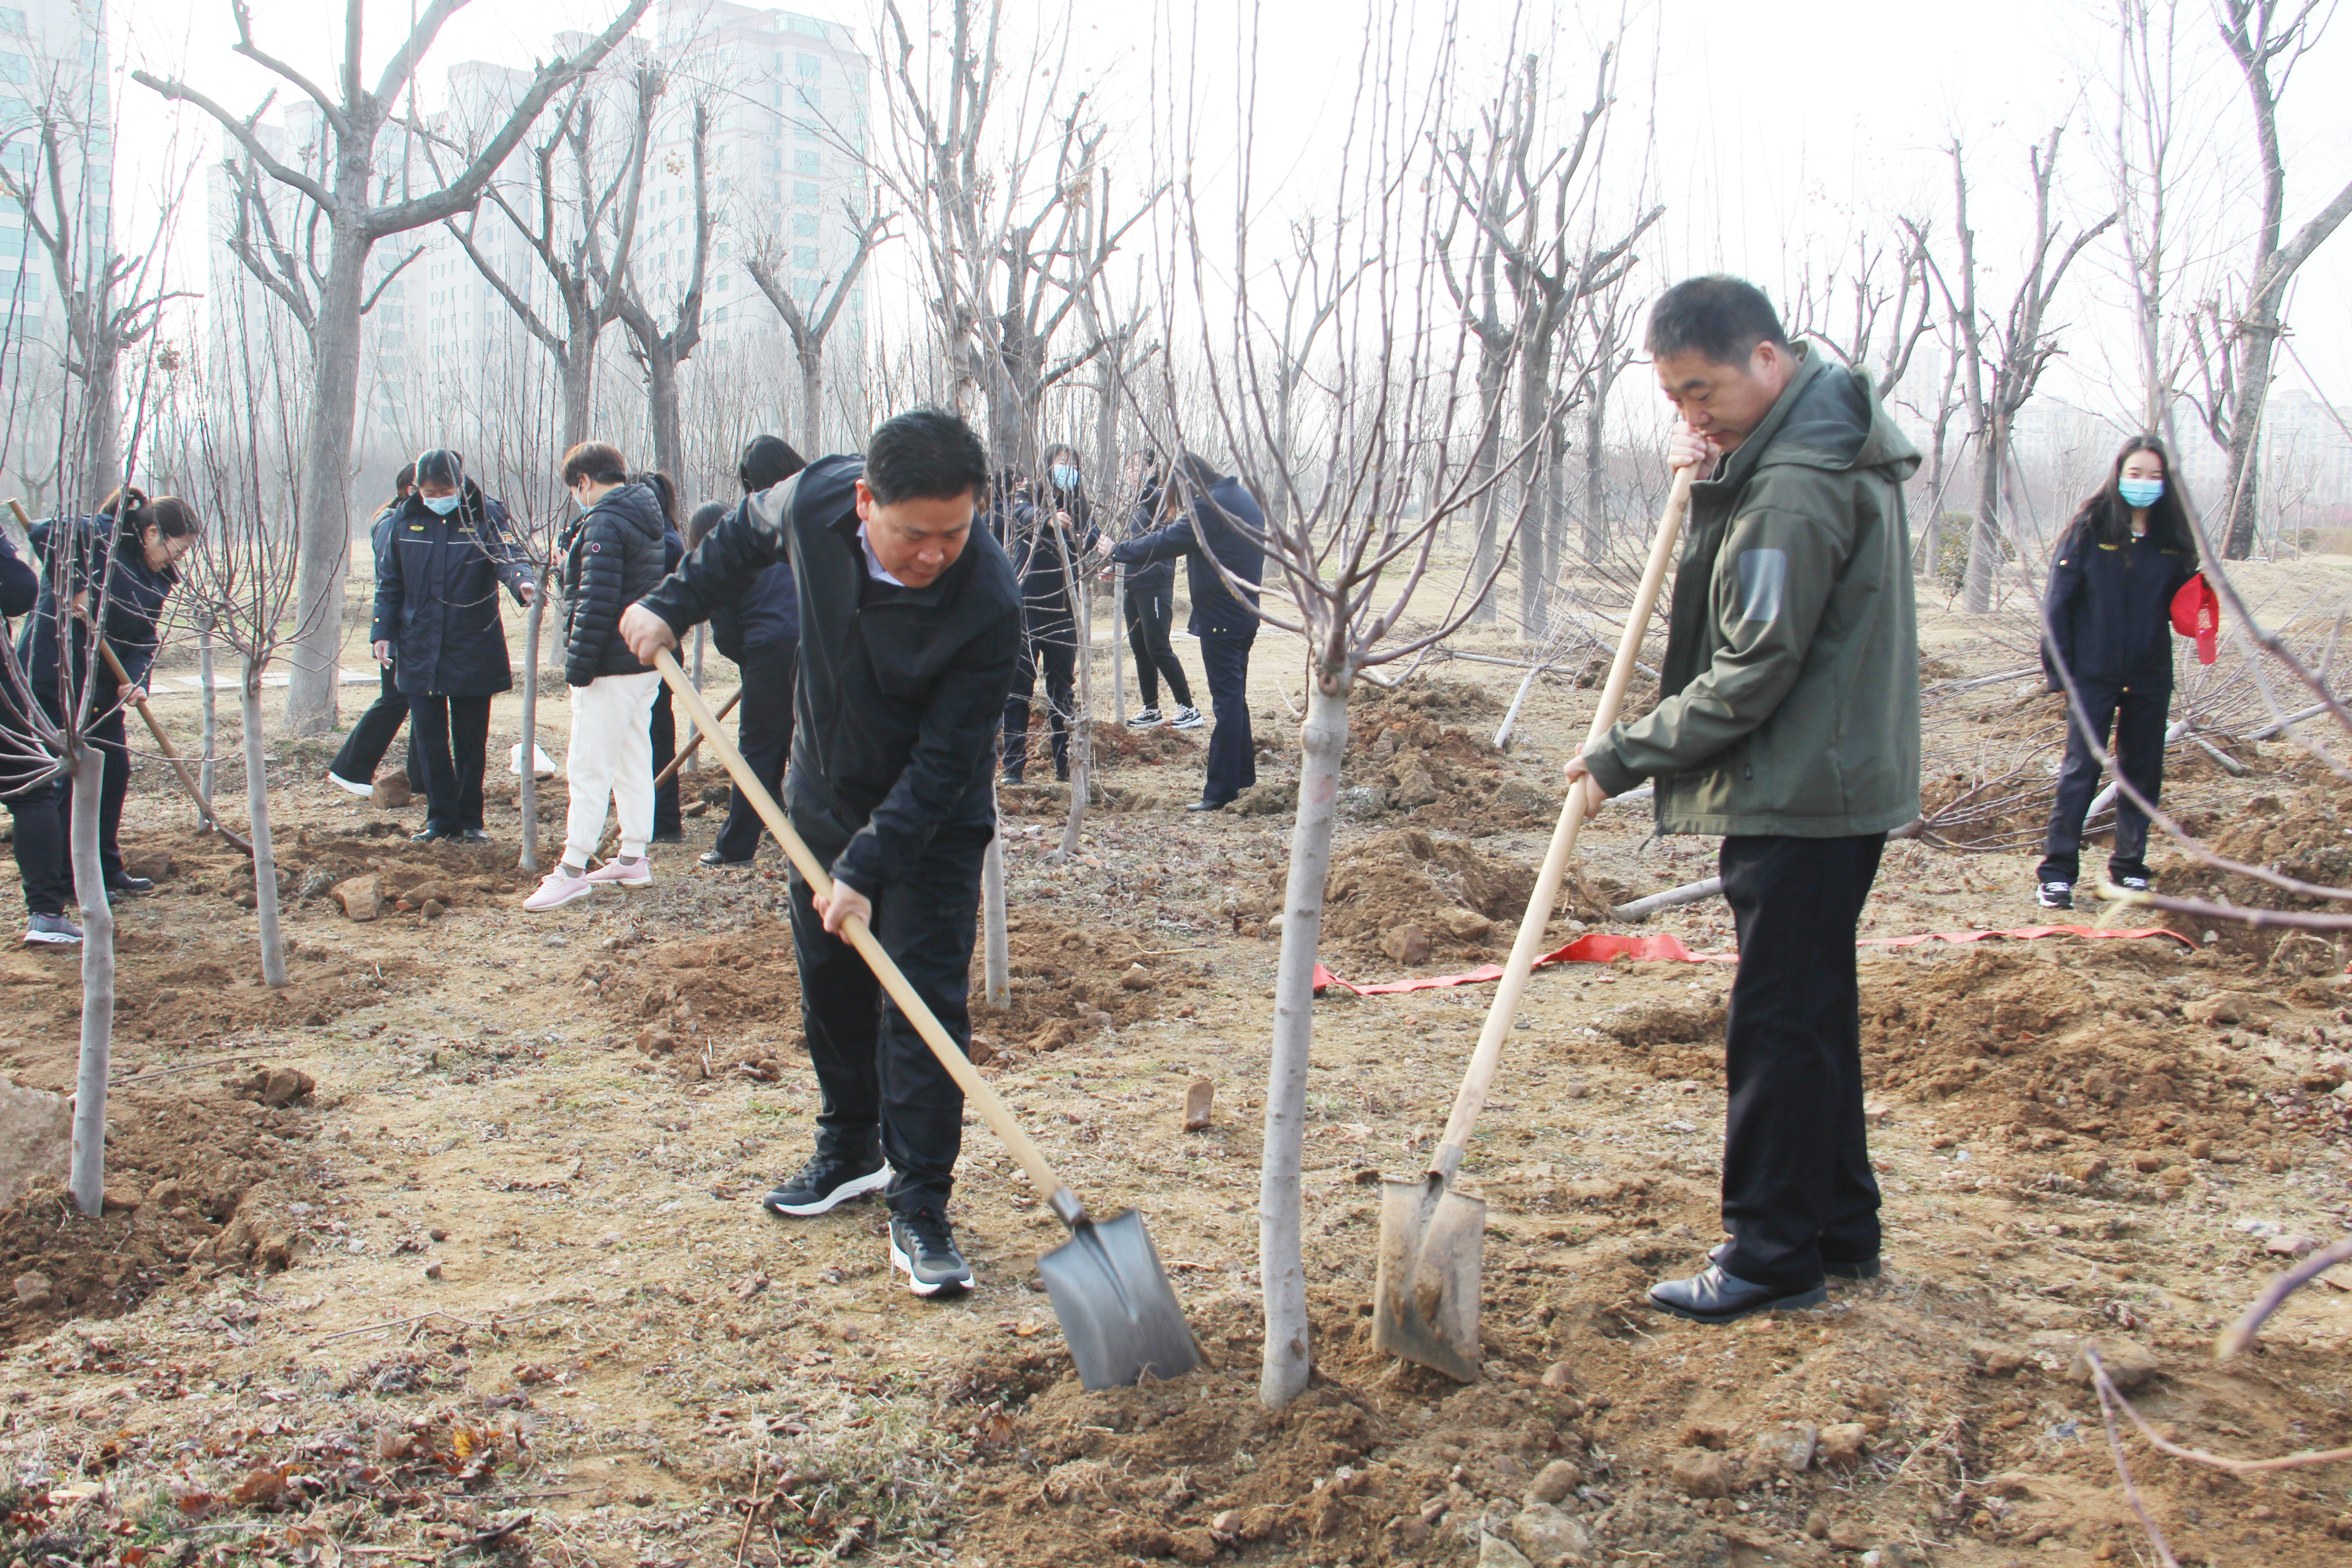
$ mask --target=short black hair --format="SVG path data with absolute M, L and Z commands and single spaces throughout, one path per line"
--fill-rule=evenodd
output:
M 586 479 L 599 484 L 614 485 L 627 482 L 626 465 L 618 449 L 607 442 L 587 441 L 576 445 L 566 453 L 562 461 L 562 477 L 567 489 Z
M 785 439 L 763 433 L 751 438 L 744 447 L 738 463 L 738 481 L 746 495 L 766 490 L 806 468 L 805 459 Z
M 986 450 L 978 435 L 961 418 L 937 407 L 922 406 L 891 417 L 877 428 L 867 447 L 864 479 L 875 500 L 886 505 L 910 499 L 944 500 L 969 495 L 977 499 L 985 489 L 989 478 Z
M 435 448 L 420 454 L 414 465 L 414 481 L 419 488 L 425 483 L 447 485 L 454 489 L 462 489 L 464 475 L 463 455 L 451 449 Z
M 695 509 L 688 521 L 684 538 L 689 550 L 698 545 L 728 515 L 730 509 L 726 503 L 716 501 L 706 501 Z
M 1646 349 L 1654 360 L 1695 352 L 1715 363 L 1743 365 L 1759 342 L 1770 342 L 1785 349 L 1790 346 L 1780 319 L 1762 290 L 1746 280 L 1724 273 L 1690 278 L 1669 288 L 1653 306 L 1646 331 Z

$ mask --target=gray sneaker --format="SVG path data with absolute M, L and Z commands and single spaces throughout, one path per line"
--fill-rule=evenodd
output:
M 61 914 L 35 914 L 29 917 L 28 927 L 22 940 L 26 944 L 78 945 L 84 941 L 82 931 Z

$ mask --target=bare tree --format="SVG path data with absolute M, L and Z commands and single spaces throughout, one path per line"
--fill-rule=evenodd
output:
M 2232 318 L 2224 324 L 2217 307 L 2215 351 L 2234 356 L 2225 396 L 2208 401 L 2209 421 L 2220 416 L 2225 424 L 2229 479 L 2224 549 L 2229 559 L 2242 559 L 2252 552 L 2260 513 L 2260 436 L 2275 348 L 2284 329 L 2282 308 L 2287 288 L 2301 267 L 2352 213 L 2352 181 L 2290 237 L 2284 232 L 2285 166 L 2277 121 L 2279 105 L 2294 68 L 2314 46 L 2335 8 L 2334 0 L 2214 0 L 2218 25 L 2246 86 L 2260 166 L 2260 214 L 2251 266 Z
M 855 206 L 845 204 L 844 221 L 854 237 L 850 253 L 837 274 L 818 279 L 805 300 L 793 288 L 790 274 L 794 247 L 778 228 L 760 234 L 743 258 L 744 269 L 782 320 L 792 342 L 800 375 L 803 449 L 812 459 L 824 450 L 823 432 L 825 342 L 863 275 L 867 259 L 888 235 L 893 215 L 877 213 L 861 221 Z
M 688 159 L 681 163 L 674 153 L 664 161 L 666 173 L 691 172 L 692 237 L 687 278 L 674 306 L 664 312 L 642 292 L 647 269 L 640 268 L 623 278 L 617 291 L 617 312 L 631 339 L 631 352 L 644 377 L 656 465 L 680 485 L 680 503 L 691 504 L 683 446 L 678 370 L 701 342 L 704 295 L 715 220 L 708 163 L 712 112 L 707 95 L 696 99 L 689 112 Z
M 2049 314 L 2066 273 L 2084 248 L 2116 221 L 2112 212 L 2062 242 L 2052 211 L 2063 124 L 2029 151 L 2035 221 L 2020 282 L 2004 316 L 1996 321 L 1979 306 L 1976 237 L 1969 217 L 1969 180 L 1963 144 L 1958 137 L 1947 147 L 1954 184 L 1958 285 L 1927 254 L 1927 265 L 1936 271 L 1960 360 L 1978 463 L 1979 494 L 1968 562 L 1964 605 L 1973 614 L 1992 608 L 1995 574 L 2004 555 L 2002 500 L 2011 428 L 2017 413 L 2032 399 L 2048 365 L 2061 351 Z
M 360 321 L 368 300 L 369 258 L 378 240 L 446 220 L 469 208 L 555 94 L 592 69 L 635 26 L 651 0 L 622 0 L 621 15 L 573 55 L 540 67 L 502 127 L 454 177 L 422 195 L 399 188 L 379 165 L 379 140 L 440 29 L 467 0 L 431 0 L 370 89 L 363 82 L 363 0 L 345 0 L 343 42 L 334 93 L 256 43 L 247 0 L 229 0 L 237 38 L 235 47 L 315 103 L 333 149 L 319 169 L 299 167 L 268 150 L 257 129 L 270 100 L 240 117 L 186 82 L 134 70 L 133 79 L 171 100 L 190 103 L 214 118 L 235 138 L 257 169 L 312 204 L 311 219 L 326 230 L 327 260 L 310 305 L 311 376 L 298 511 L 302 522 L 297 609 L 302 630 L 289 645 L 289 720 L 295 733 L 311 734 L 336 722 L 343 601 L 350 541 L 348 468 L 360 368 Z
M 484 191 L 539 263 L 561 311 L 560 321 L 549 321 L 515 279 L 507 279 L 475 240 L 478 206 L 446 225 L 483 277 L 554 363 L 562 388 L 561 445 L 564 450 L 588 438 L 600 338 L 622 310 L 639 219 L 640 200 L 655 111 L 668 79 L 656 67 L 641 63 L 628 76 L 633 93 L 625 100 L 607 92 L 604 72 L 584 77 L 573 85 L 548 137 L 531 151 L 531 188 L 512 194 L 495 177 Z M 598 119 L 609 97 L 626 109 L 617 143 Z
M 20 210 L 26 230 L 41 247 L 63 308 L 65 372 L 80 384 L 82 450 L 76 464 L 84 489 L 77 503 L 91 509 L 122 482 L 120 368 L 122 357 L 154 333 L 165 305 L 187 294 L 161 289 L 145 258 L 116 251 L 110 226 L 110 166 L 92 153 L 92 142 L 109 138 L 96 84 L 78 91 L 60 68 L 52 70 L 28 105 L 29 120 L 0 129 L 0 192 Z M 167 190 L 158 233 L 168 231 L 179 205 L 180 189 Z M 89 199 L 94 186 L 108 191 L 108 200 L 96 205 Z

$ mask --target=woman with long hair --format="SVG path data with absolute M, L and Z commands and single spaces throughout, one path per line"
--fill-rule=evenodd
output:
M 1045 679 L 1051 755 L 1056 780 L 1067 779 L 1068 726 L 1075 710 L 1075 679 L 1077 641 L 1071 587 L 1100 542 L 1076 450 L 1058 442 L 1045 449 L 1045 482 L 1030 496 L 1015 492 L 995 520 L 1000 538 L 1023 584 L 1024 639 L 1005 708 L 1003 735 L 1003 773 L 1007 783 L 1022 783 L 1028 756 L 1027 735 L 1036 675 L 1042 664 Z
M 2112 754 L 2124 780 L 2152 804 L 2159 794 L 2173 674 L 2170 607 L 2175 595 L 2198 572 L 2198 551 L 2188 516 L 2173 484 L 2169 455 L 2158 438 L 2142 434 L 2125 442 L 2103 487 L 2084 502 L 2060 540 L 2045 595 L 2043 661 L 2051 689 L 2063 692 L 2070 679 L 2090 724 L 2087 733 L 2070 708 L 2065 751 L 2037 878 L 2037 901 L 2044 909 L 2072 909 L 2084 825 L 2104 770 L 2092 743 L 2112 742 Z M 2126 793 L 2118 792 L 2108 874 L 2119 886 L 2144 890 L 2150 885 L 2145 859 L 2148 816 Z
M 34 698 L 58 725 L 85 679 L 94 687 L 88 735 L 102 753 L 100 856 L 108 897 L 147 892 L 153 883 L 125 871 L 118 837 L 130 773 L 123 710 L 142 700 L 160 640 L 158 626 L 165 601 L 178 583 L 177 564 L 197 543 L 202 525 L 192 506 L 176 497 L 150 498 L 134 487 L 121 487 L 107 498 L 97 515 L 72 521 L 47 519 L 27 531 L 34 551 L 45 563 L 37 605 L 17 647 Z M 97 653 L 92 624 L 103 598 L 103 634 L 130 682 L 124 687 Z M 55 784 L 59 852 L 70 842 L 72 801 L 61 780 Z M 69 632 L 60 634 L 60 591 Z
M 354 724 L 328 770 L 329 781 L 346 792 L 364 798 L 372 796 L 376 772 L 385 753 L 408 718 L 409 702 L 398 687 L 392 664 L 385 662 L 381 667 L 379 697 Z M 372 550 L 378 575 L 382 575 L 395 519 L 415 486 L 415 463 L 404 464 L 395 478 L 395 493 L 370 525 Z M 404 768 L 412 795 L 422 797 L 427 790 L 421 760 L 412 741 Z

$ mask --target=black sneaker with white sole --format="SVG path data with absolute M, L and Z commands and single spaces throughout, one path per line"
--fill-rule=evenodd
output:
M 877 1157 L 866 1163 L 841 1155 L 821 1152 L 811 1159 L 797 1174 L 782 1182 L 762 1199 L 762 1206 L 776 1214 L 806 1218 L 824 1213 L 844 1203 L 884 1188 L 892 1177 L 887 1163 Z
M 1128 728 L 1142 730 L 1158 727 L 1165 721 L 1159 709 L 1155 707 L 1147 707 L 1126 718 L 1125 723 Z
M 2041 908 L 2053 910 L 2071 910 L 2074 906 L 2074 889 L 2072 884 L 2064 881 L 2045 881 L 2039 884 L 2037 890 L 2037 902 Z
M 2127 891 L 2143 893 L 2152 891 L 2151 879 L 2145 876 L 2124 876 L 2114 879 L 2117 886 Z
M 891 1265 L 908 1275 L 909 1288 L 916 1296 L 928 1297 L 967 1291 L 974 1283 L 973 1272 L 957 1247 L 951 1225 L 940 1210 L 926 1207 L 892 1215 L 889 1230 Z

